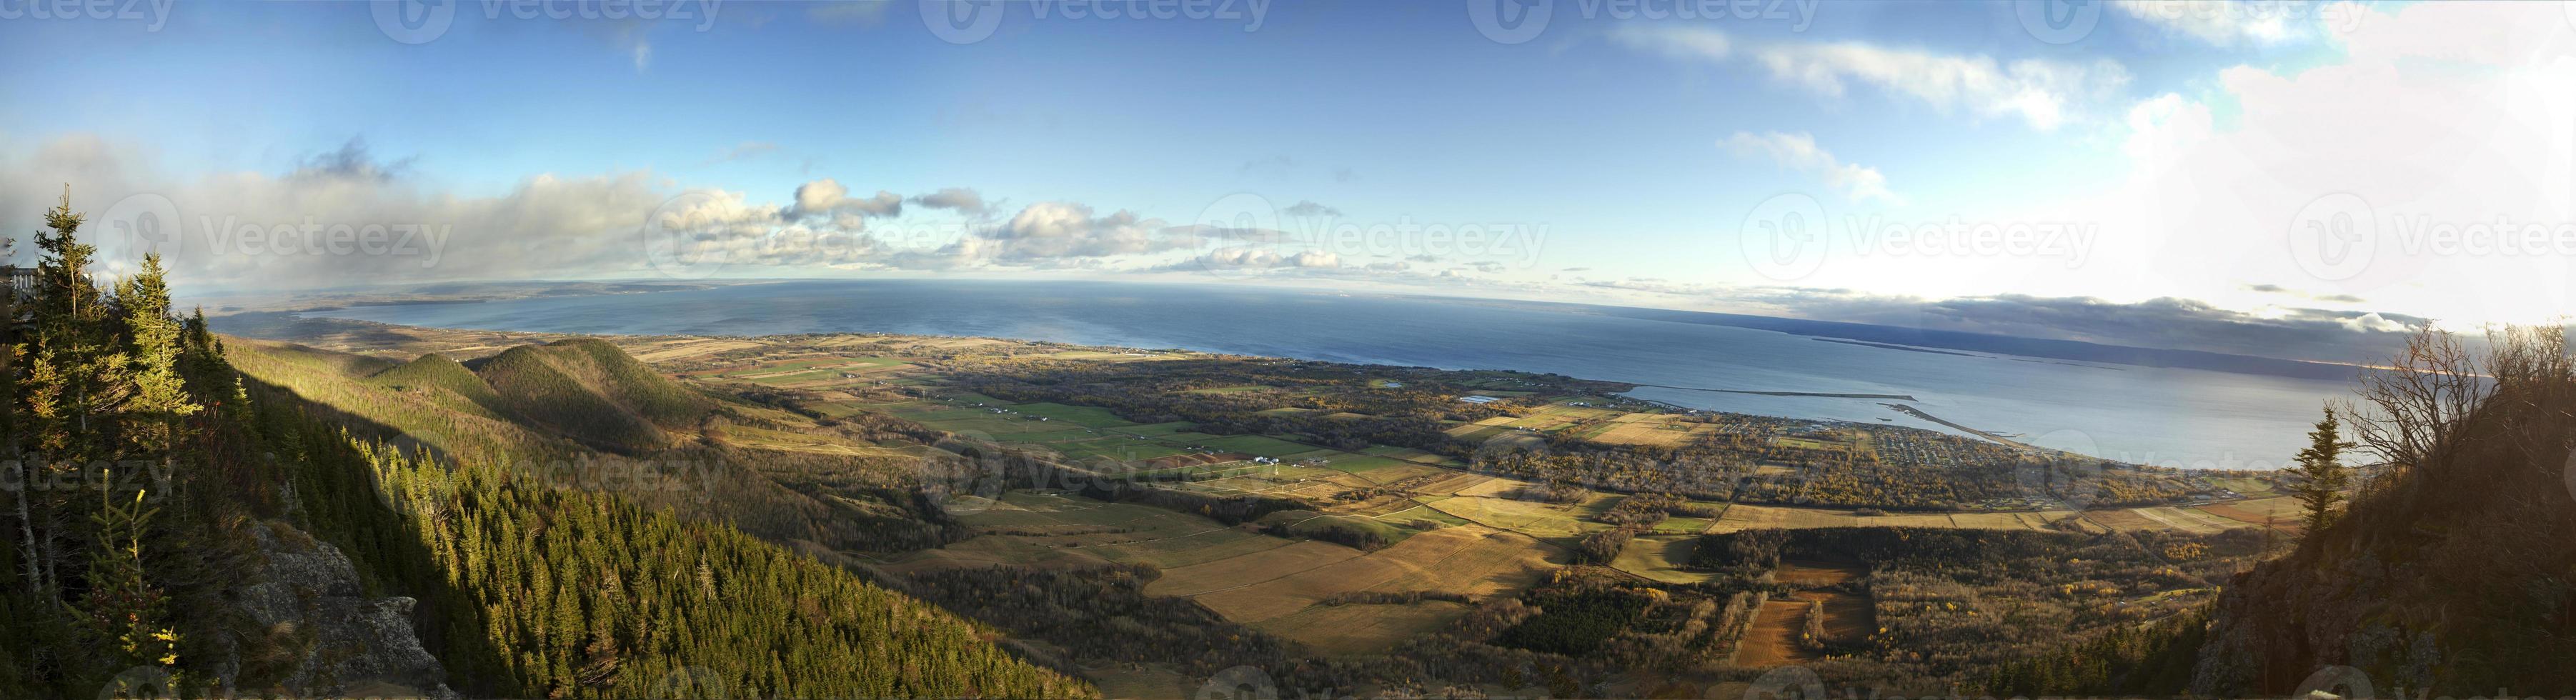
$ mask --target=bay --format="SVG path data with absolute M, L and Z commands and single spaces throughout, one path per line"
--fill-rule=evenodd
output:
M 1255 286 L 999 280 L 851 280 L 736 285 L 689 291 L 352 307 L 308 314 L 417 326 L 591 334 L 751 335 L 852 332 L 999 337 L 1127 347 L 1162 348 L 1451 369 L 1507 369 L 1642 384 L 1633 396 L 1702 409 L 1960 431 L 1891 410 L 1882 403 L 1904 403 L 1954 423 L 2027 442 L 2129 462 L 2197 468 L 2268 469 L 2287 463 L 2326 400 L 2350 395 L 2348 383 L 2213 371 L 2069 362 L 1983 353 L 1924 352 L 1831 341 L 1783 332 L 1583 313 L 1582 307 Z M 1912 400 L 1742 394 L 1707 390 L 1908 395 Z

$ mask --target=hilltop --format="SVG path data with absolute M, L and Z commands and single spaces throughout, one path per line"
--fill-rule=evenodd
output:
M 2560 334 L 2532 332 L 2500 336 L 2490 357 L 2473 365 L 2450 346 L 2406 363 L 2412 382 L 2374 386 L 2376 413 L 2405 417 L 2415 430 L 2364 441 L 2395 459 L 2399 468 L 2364 487 L 2339 522 L 2309 536 L 2293 554 L 2259 566 L 2234 583 L 2219 606 L 2190 691 L 2206 696 L 2279 695 L 2323 686 L 2338 665 L 2358 670 L 2380 695 L 2481 695 L 2505 688 L 2518 695 L 2556 697 L 2576 689 L 2576 554 L 2576 479 L 2569 474 L 2576 431 L 2576 378 Z M 2427 336 L 2418 347 L 2444 348 L 2441 336 Z
M 633 453 L 673 447 L 676 431 L 693 430 L 719 409 L 716 400 L 680 386 L 642 365 L 611 344 L 592 338 L 514 347 L 495 356 L 477 361 L 472 367 L 478 382 L 468 384 L 452 373 L 445 375 L 468 391 L 489 390 L 491 400 L 522 421 L 551 428 L 568 437 L 614 453 Z

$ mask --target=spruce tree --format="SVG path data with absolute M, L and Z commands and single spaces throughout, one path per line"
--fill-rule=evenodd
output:
M 164 271 L 157 253 L 146 253 L 140 273 L 120 284 L 116 300 L 127 339 L 125 351 L 130 363 L 127 374 L 135 385 L 124 408 L 126 418 L 121 442 L 130 455 L 165 455 L 172 447 L 177 418 L 195 413 L 199 407 L 191 401 L 177 364 L 182 350 L 180 324 L 172 317 Z
M 87 270 L 95 248 L 78 241 L 77 232 L 84 218 L 69 211 L 68 187 L 61 201 L 45 218 L 46 232 L 39 232 L 35 239 L 40 252 L 30 332 L 12 354 L 25 370 L 16 386 L 22 405 L 23 434 L 36 436 L 33 451 L 44 460 L 81 464 L 110 455 L 105 416 L 114 415 L 132 392 L 127 355 L 118 349 L 109 310 Z
M 2293 489 L 2294 496 L 2304 505 L 2306 513 L 2305 527 L 2307 532 L 2315 533 L 2334 521 L 2333 507 L 2343 499 L 2343 492 L 2349 484 L 2349 471 L 2340 461 L 2341 452 L 2355 446 L 2339 437 L 2339 420 L 2329 408 L 2310 434 L 2311 445 L 2301 450 L 2296 457 L 2296 464 L 2288 470 L 2298 480 Z

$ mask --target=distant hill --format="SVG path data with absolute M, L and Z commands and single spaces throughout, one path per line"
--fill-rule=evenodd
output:
M 716 401 L 665 378 L 610 344 L 596 339 L 573 339 L 542 345 L 519 346 L 473 363 L 472 369 L 507 413 L 527 422 L 543 425 L 586 444 L 616 452 L 631 453 L 673 446 L 675 438 L 665 430 L 693 427 L 716 410 Z M 463 382 L 451 376 L 448 381 Z
M 510 410 L 505 399 L 471 370 L 443 355 L 433 353 L 424 355 L 410 362 L 388 368 L 367 377 L 369 383 L 391 390 L 419 392 L 435 400 L 455 399 L 445 402 L 453 408 L 497 419 L 506 417 Z
M 403 363 L 285 343 L 246 340 L 236 343 L 236 363 L 249 378 L 293 389 L 324 404 L 362 414 L 448 450 L 524 450 L 565 439 L 596 449 L 631 455 L 685 444 L 694 428 L 731 405 L 662 376 L 603 340 L 577 339 L 542 345 L 521 346 L 465 364 L 434 353 Z
M 1497 302 L 1507 304 L 1523 304 L 1629 318 L 1776 331 L 1789 334 L 1926 348 L 1973 351 L 2028 357 L 2142 366 L 2192 369 L 2334 381 L 2351 381 L 2362 371 L 2355 366 L 2202 351 L 2124 346 L 2067 340 L 2046 339 L 1856 323 L 1807 320 L 1724 313 L 1550 302 Z
M 249 383 L 292 392 L 322 409 L 341 412 L 352 425 L 373 425 L 372 437 L 434 448 L 457 458 L 541 465 L 547 478 L 610 485 L 640 464 L 670 472 L 647 488 L 623 488 L 629 500 L 698 520 L 725 522 L 776 542 L 815 542 L 833 549 L 884 551 L 932 546 L 964 536 L 910 497 L 919 459 L 901 444 L 920 440 L 891 419 L 846 418 L 827 428 L 809 418 L 697 391 L 659 373 L 604 340 L 580 339 L 517 347 L 467 364 L 433 353 L 402 363 L 287 343 L 230 338 L 227 355 Z M 556 465 L 590 465 L 607 471 L 564 471 Z
M 400 433 L 404 440 L 461 457 L 480 459 L 549 459 L 579 448 L 565 439 L 523 424 L 488 385 L 461 366 L 439 368 L 440 361 L 425 359 L 407 363 L 323 350 L 297 344 L 227 337 L 225 355 L 247 383 L 270 386 L 293 393 L 306 400 Z

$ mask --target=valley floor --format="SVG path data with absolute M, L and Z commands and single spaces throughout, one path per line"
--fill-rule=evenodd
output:
M 713 394 L 746 397 L 828 424 L 864 414 L 894 417 L 957 436 L 1206 496 L 1292 499 L 1308 506 L 1230 525 L 1209 515 L 1036 488 L 959 493 L 942 505 L 969 535 L 944 546 L 897 553 L 851 553 L 896 576 L 1000 566 L 1069 571 L 1110 564 L 1146 564 L 1159 570 L 1144 595 L 1190 600 L 1225 618 L 1329 656 L 1373 656 L 1458 624 L 1482 605 L 1526 595 L 1573 566 L 1590 539 L 1625 526 L 1633 532 L 1597 567 L 1645 586 L 1700 585 L 1721 575 L 1691 561 L 1701 538 L 1753 530 L 1894 527 L 2049 533 L 2159 533 L 2184 537 L 2288 526 L 2297 507 L 2258 475 L 2158 476 L 2197 493 L 2155 505 L 2084 509 L 2047 497 L 1997 498 L 1936 510 L 1760 503 L 1691 496 L 1637 527 L 1620 504 L 1643 496 L 1631 489 L 1498 474 L 1482 461 L 1498 451 L 1541 449 L 1566 440 L 1639 450 L 1708 445 L 1736 430 L 1756 430 L 1763 455 L 1832 455 L 1835 459 L 1940 460 L 2018 445 L 1965 446 L 1883 428 L 1752 417 L 1720 419 L 1617 395 L 1616 387 L 1502 373 L 1441 373 L 1405 368 L 1361 368 L 1348 380 L 1385 393 L 1433 382 L 1466 395 L 1511 401 L 1514 412 L 1472 420 L 1443 420 L 1438 430 L 1472 451 L 1446 453 L 1302 433 L 1241 433 L 1187 420 L 1134 421 L 1109 407 L 1001 398 L 976 391 L 995 367 L 1010 373 L 1151 363 L 1278 364 L 1278 360 L 972 338 L 836 335 L 750 338 L 612 337 L 605 339 L 655 370 Z M 1741 669 L 1821 659 L 1817 645 L 1799 641 L 1819 614 L 1825 634 L 1853 645 L 1873 637 L 1874 600 L 1834 586 L 1870 575 L 1867 566 L 1808 562 L 1782 566 L 1773 576 L 1793 587 L 1751 611 L 1728 662 Z M 394 327 L 343 321 L 279 324 L 271 332 L 327 349 L 402 361 L 431 351 L 465 361 L 554 336 Z M 1246 404 L 1246 424 L 1268 415 L 1316 424 L 1380 417 L 1331 408 L 1307 384 L 1249 384 L 1160 390 Z M 812 454 L 907 455 L 930 448 L 854 443 L 812 431 L 727 426 L 708 433 L 740 447 Z M 1159 687 L 1172 670 L 1132 665 L 1089 670 L 1111 687 Z M 1811 462 L 1765 456 L 1750 474 L 1782 484 L 1813 476 Z

